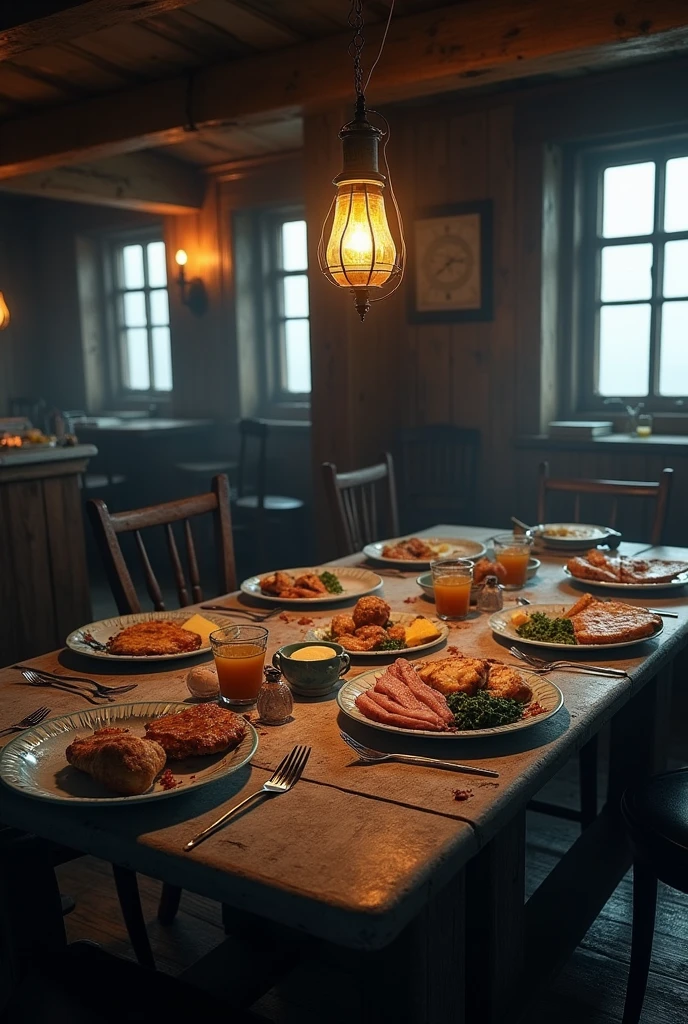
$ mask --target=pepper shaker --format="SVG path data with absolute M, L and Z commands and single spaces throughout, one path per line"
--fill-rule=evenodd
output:
M 279 670 L 272 666 L 266 666 L 264 670 L 265 680 L 260 689 L 257 698 L 257 708 L 262 724 L 279 725 L 286 723 L 289 719 L 293 708 L 293 699 L 291 691 L 282 678 Z
M 477 600 L 477 606 L 478 610 L 488 612 L 495 612 L 503 609 L 503 589 L 497 577 L 489 574 L 486 578 Z

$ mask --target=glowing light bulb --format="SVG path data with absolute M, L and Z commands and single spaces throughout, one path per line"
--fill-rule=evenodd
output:
M 326 249 L 326 266 L 333 281 L 341 287 L 352 288 L 382 287 L 396 270 L 396 247 L 387 222 L 382 185 L 377 182 L 356 182 L 346 181 L 338 186 L 332 227 Z
M 182 267 L 187 264 L 188 258 L 186 251 L 180 248 L 175 255 L 175 260 L 178 266 Z
M 6 329 L 10 322 L 10 312 L 3 295 L 0 291 L 0 330 Z

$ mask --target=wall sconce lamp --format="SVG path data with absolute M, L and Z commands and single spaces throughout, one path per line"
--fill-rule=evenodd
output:
M 203 282 L 199 277 L 187 281 L 185 269 L 188 261 L 186 250 L 180 249 L 175 253 L 175 260 L 179 268 L 177 279 L 182 304 L 186 305 L 195 316 L 203 316 L 208 309 L 208 296 Z
M 0 291 L 0 330 L 3 330 L 8 327 L 11 319 L 10 312 L 3 295 Z

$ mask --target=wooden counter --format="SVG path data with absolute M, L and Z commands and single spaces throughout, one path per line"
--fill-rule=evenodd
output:
M 68 632 L 91 619 L 90 593 L 86 561 L 80 477 L 97 450 L 93 445 L 79 445 L 75 447 L 8 452 L 0 455 L 0 635 L 0 654 L 3 662 L 13 662 L 40 654 L 62 645 Z

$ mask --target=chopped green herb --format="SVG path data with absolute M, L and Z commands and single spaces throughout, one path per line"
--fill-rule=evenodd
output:
M 454 716 L 456 726 L 461 730 L 471 730 L 489 728 L 513 723 L 521 719 L 523 712 L 524 705 L 513 699 L 507 698 L 493 697 L 484 691 L 479 691 L 474 695 L 469 695 L 463 692 L 453 693 L 447 697 L 447 703 Z
M 338 594 L 343 593 L 343 588 L 340 581 L 336 575 L 328 571 L 324 571 L 319 577 L 320 580 L 326 588 L 329 593 Z
M 526 639 L 563 644 L 575 645 L 577 641 L 575 637 L 573 624 L 571 619 L 562 617 L 553 618 L 541 612 L 534 612 L 525 623 L 517 627 L 517 634 Z
M 392 650 L 398 650 L 405 649 L 406 645 L 404 641 L 397 639 L 387 638 L 378 645 L 376 649 L 381 651 Z

